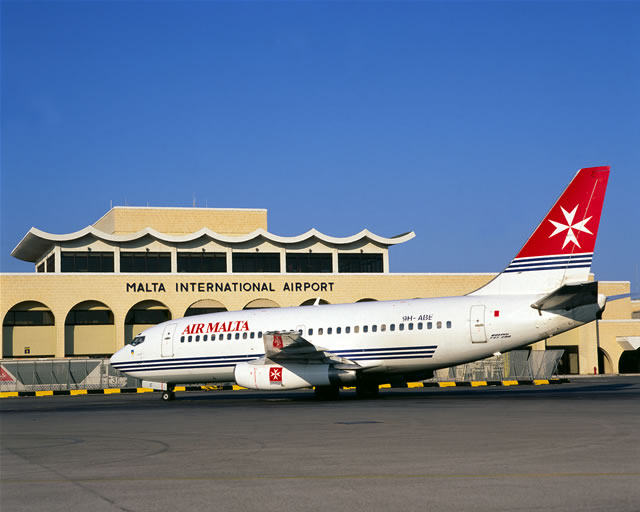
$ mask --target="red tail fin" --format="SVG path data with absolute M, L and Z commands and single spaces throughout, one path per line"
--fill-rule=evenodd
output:
M 609 175 L 609 166 L 581 169 L 516 256 L 516 259 L 540 256 L 567 255 L 579 253 L 593 253 L 595 245 L 605 193 Z
M 513 260 L 502 273 L 487 285 L 473 294 L 536 293 L 550 292 L 564 284 L 587 281 L 597 235 L 604 198 L 609 175 L 609 166 L 581 169 L 576 175 Z

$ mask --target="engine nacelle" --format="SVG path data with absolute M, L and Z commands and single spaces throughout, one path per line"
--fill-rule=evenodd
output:
M 239 363 L 234 369 L 234 378 L 238 385 L 251 389 L 262 390 L 268 390 L 299 389 L 308 387 L 338 385 L 355 382 L 355 372 L 336 370 L 327 364 L 313 364 L 295 363 L 284 366 L 273 364 L 253 365 L 249 363 Z

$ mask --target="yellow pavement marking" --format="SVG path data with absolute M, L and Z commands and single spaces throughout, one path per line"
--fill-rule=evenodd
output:
M 487 382 L 485 381 L 471 381 L 471 385 L 472 387 L 487 386 Z
M 454 382 L 440 382 L 438 383 L 439 387 L 455 387 L 456 385 L 456 383 Z
M 145 393 L 152 392 L 155 390 L 151 388 L 137 388 L 137 393 Z
M 18 397 L 20 393 L 16 392 L 0 392 L 0 398 L 11 397 Z
M 184 386 L 176 386 L 174 390 L 175 391 L 186 391 L 186 387 Z
M 503 382 L 502 380 L 502 385 L 505 386 L 509 386 L 518 385 L 518 381 L 514 380 L 504 380 Z
M 105 394 L 118 394 L 122 391 L 118 388 L 110 388 L 108 389 L 104 389 L 103 392 Z
M 379 386 L 380 389 L 384 388 L 387 389 L 391 388 L 391 385 L 389 384 L 383 384 Z
M 246 390 L 249 388 L 241 387 L 243 386 L 233 385 L 232 388 L 234 390 Z
M 413 388 L 424 387 L 423 383 L 419 382 L 408 382 L 407 385 L 408 388 Z
M 542 385 L 549 384 L 549 380 L 545 379 L 540 379 L 538 380 L 534 380 L 534 385 Z
M 74 396 L 77 395 L 87 395 L 88 393 L 89 392 L 85 389 L 81 389 L 83 390 L 70 390 L 70 395 Z
M 53 391 L 36 391 L 36 396 L 53 396 Z

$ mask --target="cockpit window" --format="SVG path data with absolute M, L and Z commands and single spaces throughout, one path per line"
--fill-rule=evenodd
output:
M 132 340 L 131 344 L 132 346 L 136 346 L 143 343 L 145 339 L 145 336 L 137 336 Z

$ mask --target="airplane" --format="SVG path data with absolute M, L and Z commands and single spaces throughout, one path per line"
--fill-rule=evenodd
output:
M 375 397 L 381 384 L 425 380 L 432 377 L 435 370 L 482 359 L 542 340 L 601 318 L 608 297 L 598 292 L 598 282 L 588 280 L 610 170 L 609 166 L 581 168 L 508 266 L 485 286 L 463 296 L 219 312 L 166 321 L 143 331 L 110 358 L 111 365 L 123 373 L 143 380 L 143 384 L 163 391 L 162 400 L 174 400 L 176 384 L 234 382 L 244 388 L 269 391 L 313 388 L 320 399 L 336 399 L 342 386 L 355 386 L 358 397 Z

